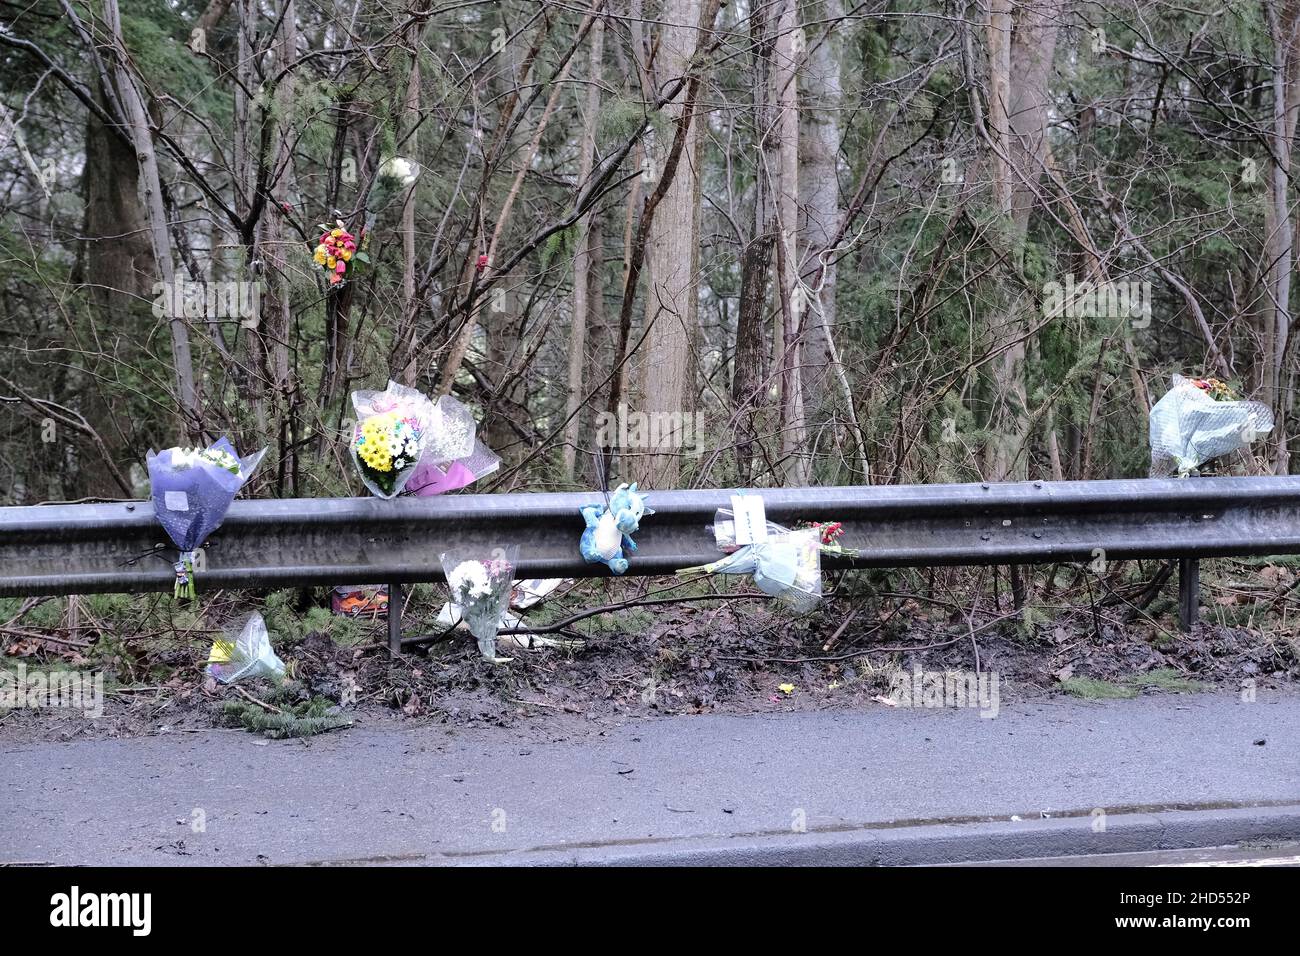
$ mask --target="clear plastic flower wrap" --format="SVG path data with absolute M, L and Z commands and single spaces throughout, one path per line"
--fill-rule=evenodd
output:
M 437 462 L 427 455 L 406 485 L 406 492 L 419 496 L 431 496 L 457 490 L 499 470 L 501 459 L 476 437 L 472 453 L 464 458 L 449 462 Z
M 275 681 L 283 680 L 286 672 L 284 663 L 273 650 L 264 620 L 259 613 L 253 613 L 246 619 L 237 638 L 228 637 L 214 642 L 207 663 L 206 672 L 220 683 L 229 684 L 248 678 L 265 677 Z
M 251 455 L 240 458 L 224 436 L 205 449 L 174 447 L 159 452 L 149 451 L 146 458 L 155 513 L 164 529 L 181 553 L 175 566 L 176 576 L 174 596 L 191 598 L 195 596 L 194 553 L 220 525 L 232 501 L 257 467 L 266 452 L 265 448 Z
M 1215 398 L 1215 394 L 1228 395 L 1226 387 L 1214 380 L 1193 380 L 1174 374 L 1170 390 L 1152 407 L 1149 417 L 1149 439 L 1151 451 L 1150 477 L 1188 476 L 1207 461 L 1234 451 L 1267 434 L 1274 426 L 1273 416 L 1268 407 L 1258 402 Z
M 449 588 L 451 603 L 458 606 L 460 615 L 477 641 L 481 653 L 488 660 L 497 661 L 496 642 L 502 615 L 508 605 L 519 549 L 515 544 L 485 549 L 460 549 L 441 553 L 440 559 Z
M 351 396 L 357 419 L 350 445 L 351 455 L 364 485 L 376 496 L 387 499 L 394 497 L 402 491 L 433 442 L 431 433 L 439 419 L 433 403 L 419 391 L 390 381 L 384 391 L 366 390 L 354 391 Z
M 764 542 L 747 545 L 714 562 L 677 571 L 678 575 L 729 574 L 752 574 L 755 585 L 762 591 L 777 598 L 794 611 L 801 613 L 811 610 L 821 598 L 822 588 L 820 563 L 821 549 L 820 535 L 814 528 L 773 534 Z
M 428 438 L 427 459 L 436 463 L 443 463 L 467 458 L 475 452 L 476 422 L 470 409 L 450 395 L 440 398 L 436 404 Z

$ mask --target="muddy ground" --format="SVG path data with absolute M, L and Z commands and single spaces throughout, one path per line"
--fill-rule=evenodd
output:
M 102 718 L 89 721 L 73 710 L 0 710 L 0 742 L 176 732 L 240 723 L 222 708 L 232 699 L 272 714 L 314 699 L 355 722 L 426 722 L 548 727 L 678 714 L 745 713 L 890 706 L 891 681 L 903 670 L 996 673 L 1002 702 L 1046 693 L 1101 697 L 1283 686 L 1300 679 L 1300 638 L 1276 613 L 1244 626 L 1226 622 L 1263 600 L 1252 588 L 1276 586 L 1276 579 L 1253 572 L 1244 586 L 1237 578 L 1206 585 L 1207 620 L 1184 634 L 1168 612 L 1169 594 L 1155 601 L 1139 585 L 1107 595 L 1045 594 L 1025 613 L 982 592 L 933 596 L 887 592 L 851 595 L 842 588 L 811 615 L 795 618 L 770 601 L 736 595 L 616 611 L 551 631 L 545 639 L 581 642 L 581 646 L 512 649 L 505 638 L 498 652 L 513 658 L 507 663 L 487 663 L 464 631 L 412 648 L 398 661 L 387 655 L 383 621 L 352 628 L 345 643 L 324 628 L 276 643 L 292 678 L 279 689 L 260 679 L 233 687 L 219 685 L 203 674 L 207 641 L 192 639 L 144 651 L 151 679 L 143 679 L 139 659 L 125 681 L 106 658 L 109 688 Z M 53 627 L 44 633 L 20 627 L 7 642 L 2 666 L 94 665 L 95 638 L 72 647 Z M 609 591 L 569 593 L 545 615 L 562 622 L 576 610 L 611 601 Z M 615 604 L 653 593 L 629 582 Z M 408 622 L 417 634 L 423 623 L 416 615 Z

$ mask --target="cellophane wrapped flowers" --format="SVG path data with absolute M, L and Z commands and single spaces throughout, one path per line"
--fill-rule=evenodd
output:
M 227 684 L 250 678 L 265 677 L 275 681 L 281 681 L 286 675 L 286 666 L 273 649 L 265 622 L 261 615 L 255 612 L 245 622 L 238 636 L 233 639 L 229 636 L 213 642 L 205 672 L 220 683 Z
M 462 488 L 498 470 L 502 459 L 475 437 L 471 453 L 466 457 L 451 461 L 435 461 L 431 455 L 427 455 L 407 485 L 406 491 L 417 496 L 433 496 Z
M 418 496 L 431 496 L 459 489 L 497 470 L 501 459 L 476 438 L 476 423 L 471 410 L 452 396 L 442 396 L 436 404 L 429 430 L 428 448 L 421 463 L 407 485 L 407 491 Z
M 1272 411 L 1260 402 L 1235 400 L 1230 388 L 1216 379 L 1190 379 L 1174 374 L 1171 389 L 1152 407 L 1149 417 L 1149 437 L 1152 457 L 1150 477 L 1188 476 L 1209 460 L 1232 452 L 1267 434 L 1274 426 Z
M 418 390 L 390 381 L 384 391 L 362 390 L 351 393 L 357 417 L 350 446 L 352 456 L 363 483 L 376 496 L 387 499 L 399 494 L 414 473 L 430 443 L 431 429 L 436 417 L 434 404 Z
M 796 613 L 809 612 L 820 600 L 822 593 L 820 562 L 821 546 L 819 533 L 812 528 L 770 535 L 766 541 L 743 546 L 715 562 L 678 570 L 677 575 L 690 576 L 710 574 L 752 574 L 755 585 L 759 590 L 776 598 Z
M 496 641 L 502 614 L 507 608 L 512 587 L 514 570 L 518 560 L 518 546 L 512 545 L 494 548 L 487 552 L 452 551 L 441 553 L 440 559 L 446 578 L 452 602 L 476 640 L 484 658 L 497 662 Z
M 387 206 L 397 198 L 405 193 L 416 181 L 420 173 L 419 165 L 403 157 L 392 157 L 381 163 L 379 167 L 367 201 L 367 209 L 371 222 Z
M 267 449 L 241 458 L 224 437 L 205 448 L 174 447 L 158 452 L 150 451 L 146 457 L 155 514 L 180 553 L 175 569 L 174 595 L 178 598 L 195 598 L 194 553 L 220 525 L 232 501 L 259 464 Z

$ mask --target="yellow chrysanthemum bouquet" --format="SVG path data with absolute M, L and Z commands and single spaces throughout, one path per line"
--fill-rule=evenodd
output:
M 435 418 L 435 406 L 419 391 L 390 381 L 384 391 L 367 390 L 354 392 L 352 398 L 357 417 L 350 446 L 352 456 L 363 482 L 372 493 L 383 498 L 392 498 L 401 492 L 427 450 L 429 429 Z

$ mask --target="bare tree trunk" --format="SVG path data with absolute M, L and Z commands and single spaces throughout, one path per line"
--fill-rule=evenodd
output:
M 764 4 L 758 4 L 750 12 L 750 37 L 753 76 L 752 89 L 753 121 L 758 157 L 756 168 L 750 238 L 742 253 L 736 339 L 731 395 L 736 432 L 736 461 L 742 484 L 751 483 L 757 436 L 755 421 L 766 376 L 765 319 L 768 276 L 777 227 L 772 174 L 776 161 L 771 96 L 771 70 L 775 36 Z
M 991 168 L 995 207 L 1004 215 L 1009 215 L 1011 210 L 1011 172 L 1009 167 L 1010 129 L 1008 114 L 1010 99 L 1011 68 L 1012 0 L 989 0 L 989 21 L 987 29 L 988 89 L 987 126 L 992 141 L 989 159 Z
M 1013 480 L 1026 477 L 1028 456 L 1025 451 L 1030 421 L 1025 380 L 1026 341 L 1031 324 L 1025 319 L 1032 302 L 1023 291 L 1023 246 L 1037 193 L 1036 186 L 1046 165 L 1048 120 L 1050 115 L 1049 82 L 1064 0 L 1033 0 L 1020 7 L 1013 38 L 1010 0 L 991 0 L 989 34 L 989 129 L 995 201 L 1000 212 L 1010 220 L 1006 250 L 1014 274 L 1007 276 L 1006 305 L 993 320 L 989 340 L 999 351 L 992 361 L 991 449 L 986 462 L 991 480 Z
M 988 126 L 996 208 L 1008 221 L 1007 248 L 998 251 L 1008 256 L 1012 273 L 1005 274 L 1004 308 L 994 317 L 987 342 L 998 351 L 992 361 L 992 391 L 989 418 L 991 445 L 986 459 L 989 478 L 999 481 L 1024 479 L 1028 472 L 1027 446 L 1031 424 L 1025 377 L 1026 355 L 1030 326 L 1027 316 L 1032 300 L 1024 290 L 1023 248 L 1038 181 L 1046 167 L 1050 77 L 1057 34 L 1065 0 L 1031 0 L 1020 7 L 1013 37 L 1010 0 L 990 0 Z M 1009 568 L 1015 607 L 1025 605 L 1026 588 L 1020 567 Z
M 837 263 L 830 257 L 823 268 L 817 256 L 832 244 L 843 214 L 837 171 L 841 146 L 840 112 L 843 99 L 840 52 L 840 24 L 843 19 L 843 0 L 817 0 L 806 7 L 809 21 L 807 64 L 802 73 L 799 188 L 801 220 L 800 231 L 802 254 L 800 265 L 801 279 L 815 301 L 805 348 L 807 372 L 804 385 L 808 416 L 813 423 L 824 420 L 823 408 L 832 393 L 834 346 L 832 337 L 836 322 L 836 291 Z
M 648 237 L 649 282 L 646 299 L 646 336 L 641 355 L 640 406 L 651 422 L 675 420 L 664 416 L 682 416 L 694 402 L 692 347 L 698 323 L 698 278 L 695 266 L 698 254 L 697 185 L 697 133 L 693 117 L 688 117 L 681 159 L 659 205 Z M 666 0 L 662 11 L 656 74 L 661 87 L 685 75 L 700 39 L 696 32 L 701 9 L 700 0 Z M 671 487 L 678 482 L 680 458 L 673 448 L 673 436 L 662 437 L 646 456 L 638 476 L 652 487 Z M 649 156 L 652 170 L 661 175 L 666 164 L 667 143 L 656 140 Z M 667 116 L 679 121 L 683 115 L 686 89 L 664 109 Z
M 583 371 L 587 361 L 587 331 L 592 268 L 589 221 L 585 219 L 578 222 L 574 266 L 571 329 L 569 343 L 566 412 L 568 419 L 564 433 L 564 475 L 570 481 L 574 481 L 577 449 L 582 422 L 579 411 L 583 396 L 584 382 Z M 580 143 L 578 189 L 582 189 L 591 175 L 594 162 L 596 131 L 599 118 L 604 32 L 602 21 L 597 20 L 592 29 L 589 73 L 585 112 Z
M 990 343 L 1007 343 L 1000 354 L 993 359 L 991 370 L 992 391 L 988 419 L 990 443 L 986 451 L 986 474 L 992 480 L 1005 480 L 1010 477 L 1015 456 L 1014 440 L 1007 432 L 1016 428 L 1016 419 L 1023 419 L 1023 375 L 1024 349 L 1017 335 L 1020 325 L 1012 313 L 1019 301 L 1019 296 L 1013 296 L 1009 305 L 993 318 L 989 332 Z M 1009 162 L 1011 151 L 1011 130 L 1008 116 L 1010 107 L 1012 7 L 1010 0 L 990 0 L 987 36 L 988 66 L 988 94 L 987 125 L 991 141 L 988 160 L 992 171 L 992 186 L 995 209 L 1004 217 L 1010 217 L 1012 209 L 1012 174 Z
M 403 317 L 409 317 L 413 323 L 418 311 L 416 303 L 416 252 L 415 219 L 416 191 L 412 189 L 406 193 L 402 213 L 403 270 L 402 275 Z M 419 23 L 413 23 L 408 33 L 411 50 L 411 66 L 404 103 L 404 123 L 410 131 L 402 150 L 406 155 L 413 157 L 418 155 L 418 133 L 416 127 L 419 117 L 421 75 L 419 53 L 421 31 Z M 403 383 L 409 386 L 415 385 L 417 369 L 414 357 L 408 352 L 401 368 L 392 368 L 391 372 Z
M 1266 341 L 1272 346 L 1272 354 L 1265 359 L 1269 364 L 1268 382 L 1275 389 L 1270 398 L 1275 411 L 1275 445 L 1273 469 L 1276 474 L 1288 474 L 1290 462 L 1288 419 L 1293 399 L 1291 377 L 1287 375 L 1286 362 L 1291 328 L 1290 293 L 1294 237 L 1290 212 L 1289 191 L 1292 146 L 1296 128 L 1296 112 L 1300 105 L 1297 95 L 1297 79 L 1300 75 L 1300 5 L 1291 0 L 1282 3 L 1280 17 L 1277 0 L 1266 0 L 1265 4 L 1273 47 L 1272 90 L 1273 94 L 1272 117 L 1270 199 L 1266 221 L 1265 251 L 1271 295 L 1272 319 Z
M 275 209 L 260 217 L 254 255 L 255 269 L 250 277 L 266 284 L 261 313 L 246 335 L 246 346 L 249 351 L 248 374 L 249 396 L 257 415 L 260 430 L 265 432 L 268 424 L 267 391 L 271 394 L 271 407 L 283 411 L 289 400 L 289 339 L 291 320 L 291 308 L 287 275 L 288 261 L 281 210 Z M 292 132 L 289 117 L 295 95 L 293 74 L 286 69 L 296 58 L 297 28 L 294 0 L 287 0 L 284 14 L 273 42 L 273 62 L 277 70 L 286 70 L 274 94 L 276 107 L 274 119 L 267 117 L 262 121 L 274 123 L 271 151 L 259 161 L 270 163 L 269 189 L 283 201 L 285 194 L 283 185 L 292 181 Z
M 799 173 L 799 124 L 797 86 L 797 68 L 803 43 L 796 40 L 797 22 L 797 0 L 783 0 L 777 20 L 773 78 L 779 165 L 779 190 L 776 201 L 779 224 L 777 243 L 778 287 L 780 296 L 779 331 L 775 337 L 780 347 L 778 367 L 781 373 L 781 461 L 785 476 L 793 485 L 809 484 L 811 473 L 804 409 L 802 337 L 807 310 L 807 296 L 799 281 L 798 229 Z
M 175 277 L 167 220 L 161 192 L 161 182 L 149 119 L 125 47 L 117 0 L 104 0 L 104 16 L 113 44 L 112 56 L 116 90 L 136 149 L 154 253 L 162 281 L 169 290 L 174 286 Z M 170 323 L 173 362 L 178 402 L 187 433 L 197 434 L 200 429 L 193 366 L 185 316 L 172 316 Z
M 129 328 L 126 318 L 137 310 L 140 300 L 152 296 L 158 272 L 147 216 L 139 198 L 139 167 L 134 150 L 111 131 L 94 112 L 88 112 L 86 131 L 86 155 L 96 157 L 96 163 L 87 162 L 84 169 L 85 213 L 84 228 L 85 250 L 84 281 L 88 284 L 91 298 L 111 328 Z M 107 109 L 109 105 L 100 83 L 97 93 L 97 101 Z

